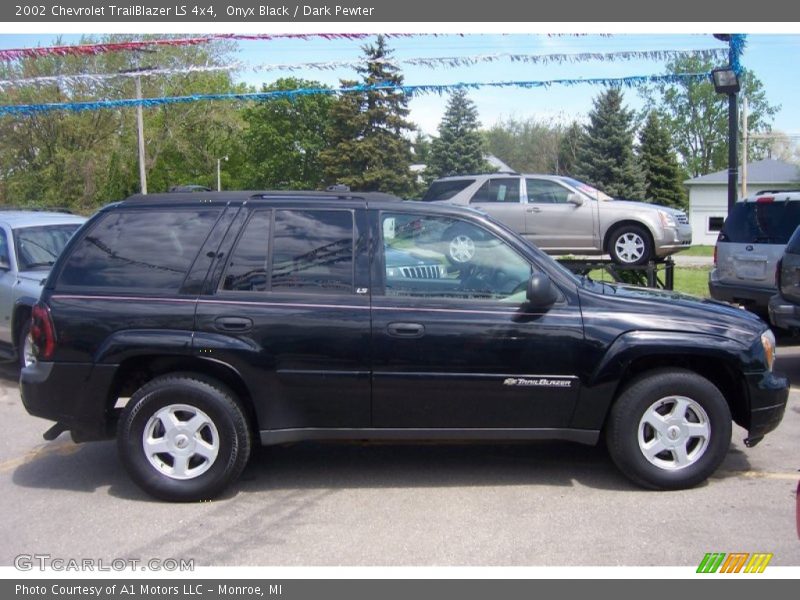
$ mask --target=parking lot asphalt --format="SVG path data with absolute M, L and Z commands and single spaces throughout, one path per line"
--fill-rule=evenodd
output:
M 339 566 L 542 566 L 555 565 L 696 566 L 707 552 L 773 552 L 772 565 L 800 566 L 800 542 L 796 528 L 796 490 L 800 476 L 800 346 L 786 345 L 780 348 L 777 369 L 788 374 L 794 385 L 783 424 L 755 448 L 744 448 L 745 431 L 735 427 L 730 452 L 716 476 L 696 489 L 674 492 L 646 492 L 627 481 L 615 468 L 604 449 L 561 443 L 492 444 L 422 444 L 306 443 L 256 450 L 240 482 L 219 500 L 191 505 L 156 502 L 138 489 L 124 473 L 113 442 L 75 445 L 66 433 L 51 443 L 40 438 L 50 423 L 27 415 L 21 405 L 14 370 L 6 367 L 0 374 L 0 545 L 0 565 L 13 565 L 16 555 L 36 553 L 65 558 L 193 559 L 197 566 L 256 565 Z

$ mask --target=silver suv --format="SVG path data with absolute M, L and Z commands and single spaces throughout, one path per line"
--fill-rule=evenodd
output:
M 52 265 L 71 236 L 86 219 L 66 213 L 14 210 L 0 210 L 0 359 L 12 360 L 17 357 L 22 367 L 31 360 L 29 334 L 31 308 L 38 301 L 42 287 Z
M 742 305 L 755 312 L 766 316 L 770 297 L 777 292 L 775 276 L 777 265 L 792 234 L 800 222 L 800 191 L 784 190 L 765 190 L 737 202 L 725 221 L 715 248 L 715 266 L 709 274 L 709 290 L 713 298 Z
M 577 254 L 594 255 L 609 254 L 614 261 L 623 265 L 642 265 L 656 258 L 662 258 L 689 247 L 691 243 L 691 229 L 686 213 L 677 209 L 640 202 L 617 200 L 586 184 L 568 177 L 547 175 L 498 173 L 441 178 L 434 180 L 422 201 L 443 201 L 472 206 L 484 211 L 534 243 L 549 254 Z M 474 242 L 459 232 L 453 232 L 451 260 L 461 262 L 469 259 Z

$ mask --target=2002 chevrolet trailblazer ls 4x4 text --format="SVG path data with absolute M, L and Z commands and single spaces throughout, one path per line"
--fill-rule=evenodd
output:
M 654 290 L 623 288 L 576 277 L 535 247 L 479 212 L 454 206 L 402 201 L 385 195 L 327 192 L 205 192 L 135 196 L 99 211 L 70 241 L 53 269 L 32 315 L 31 333 L 36 361 L 21 371 L 22 398 L 29 413 L 55 421 L 46 439 L 69 429 L 77 442 L 116 437 L 122 460 L 134 480 L 151 495 L 170 500 L 200 500 L 221 493 L 244 469 L 254 439 L 266 444 L 325 439 L 569 440 L 594 445 L 603 434 L 614 462 L 631 480 L 650 488 L 673 489 L 696 485 L 714 473 L 728 450 L 734 421 L 749 431 L 747 445 L 753 445 L 780 423 L 788 397 L 788 381 L 773 374 L 774 336 L 759 318 L 727 305 Z M 467 263 L 448 259 L 453 230 L 469 231 L 475 250 Z

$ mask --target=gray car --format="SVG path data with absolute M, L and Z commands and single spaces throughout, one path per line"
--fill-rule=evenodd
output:
M 66 213 L 35 211 L 0 210 L 0 357 L 9 360 L 18 359 L 23 367 L 30 358 L 30 351 L 26 352 L 32 306 L 38 301 L 42 287 L 52 265 L 72 235 L 86 219 L 82 217 Z
M 783 255 L 776 267 L 776 285 L 778 293 L 772 296 L 769 301 L 769 318 L 771 323 L 777 327 L 795 332 L 800 331 L 800 226 L 795 231 L 787 244 Z
M 709 274 L 709 290 L 713 298 L 738 304 L 766 317 L 770 298 L 777 292 L 775 275 L 776 267 L 793 232 L 800 223 L 800 191 L 760 191 L 736 203 L 726 220 L 719 235 L 715 250 L 715 266 Z
M 571 254 L 596 255 L 609 254 L 616 263 L 624 265 L 641 265 L 658 258 L 662 258 L 689 247 L 691 243 L 691 229 L 686 212 L 668 207 L 632 201 L 616 200 L 589 185 L 569 177 L 548 175 L 495 173 L 442 178 L 433 181 L 422 201 L 445 201 L 474 207 L 484 211 L 534 243 L 547 253 L 556 255 Z M 452 232 L 450 259 L 455 262 L 469 260 L 473 241 L 460 232 Z

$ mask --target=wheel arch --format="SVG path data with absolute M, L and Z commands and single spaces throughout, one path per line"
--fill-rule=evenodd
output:
M 610 253 L 611 247 L 610 249 L 611 240 L 614 235 L 620 228 L 628 226 L 637 226 L 643 228 L 648 235 L 654 252 L 655 252 L 655 233 L 652 229 L 649 224 L 643 221 L 632 219 L 627 219 L 616 222 L 607 229 L 602 246 L 604 253 Z

